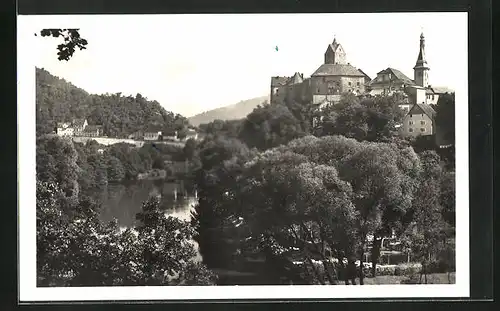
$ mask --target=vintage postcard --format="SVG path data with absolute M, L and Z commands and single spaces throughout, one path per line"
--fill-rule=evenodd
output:
M 352 13 L 346 14 L 94 15 L 18 16 L 19 206 L 19 269 L 20 301 L 175 300 L 465 297 L 469 296 L 468 71 L 467 13 Z

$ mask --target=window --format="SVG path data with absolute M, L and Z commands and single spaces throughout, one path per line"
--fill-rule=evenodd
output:
M 320 89 L 318 87 L 317 90 L 318 94 L 320 91 Z
M 425 132 L 427 130 L 424 128 L 420 128 L 420 129 L 421 132 Z
M 408 132 L 412 133 L 413 132 L 413 128 L 409 128 L 408 131 Z
M 348 82 L 348 85 L 351 86 L 351 82 Z
M 412 114 L 410 114 L 410 119 L 412 116 Z
M 432 95 L 432 100 L 434 100 L 434 95 Z
M 425 120 L 424 120 L 420 121 L 421 126 L 422 125 L 425 125 L 426 124 Z
M 412 125 L 415 123 L 413 121 L 408 121 L 410 122 L 407 124 Z
M 360 86 L 360 82 L 357 82 L 357 86 Z

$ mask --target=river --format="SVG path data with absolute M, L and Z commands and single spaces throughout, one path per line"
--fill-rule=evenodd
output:
M 166 215 L 170 215 L 185 220 L 190 220 L 192 207 L 196 204 L 197 198 L 196 191 L 191 187 L 182 181 L 176 182 L 151 181 L 145 180 L 129 184 L 109 184 L 106 188 L 90 190 L 85 193 L 93 198 L 101 204 L 101 220 L 107 222 L 115 218 L 121 228 L 126 228 L 134 226 L 136 214 L 141 211 L 142 205 L 150 196 L 161 195 L 161 206 L 165 211 Z
M 177 182 L 170 182 L 142 180 L 129 185 L 117 184 L 110 184 L 103 189 L 86 191 L 85 194 L 90 196 L 101 204 L 101 221 L 108 222 L 116 218 L 121 229 L 129 228 L 136 224 L 135 215 L 141 211 L 142 205 L 150 196 L 154 196 L 161 195 L 161 206 L 166 215 L 170 215 L 185 220 L 190 220 L 193 207 L 197 201 L 197 194 L 193 187 L 188 185 L 181 181 Z M 219 276 L 218 284 L 223 285 L 227 285 L 238 284 L 242 285 L 249 284 L 266 284 L 268 281 L 261 276 L 267 273 L 259 273 L 260 277 L 256 278 L 256 271 L 236 271 L 224 269 L 213 269 Z M 198 253 L 195 260 L 202 260 L 197 243 L 192 241 Z

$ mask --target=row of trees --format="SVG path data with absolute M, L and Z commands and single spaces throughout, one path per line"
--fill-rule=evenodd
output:
M 85 144 L 74 143 L 70 140 L 53 135 L 44 135 L 37 138 L 37 178 L 41 181 L 57 183 L 67 193 L 74 192 L 76 196 L 80 189 L 84 190 L 102 187 L 110 183 L 135 180 L 138 174 L 146 172 L 152 169 L 169 169 L 164 163 L 166 160 L 179 161 L 188 160 L 196 164 L 195 148 L 192 141 L 188 142 L 184 148 L 166 144 L 146 144 L 139 148 L 123 143 L 107 146 L 102 146 L 91 140 Z M 103 149 L 102 153 L 97 151 Z
M 204 261 L 210 267 L 231 267 L 249 251 L 265 256 L 267 264 L 274 266 L 266 270 L 269 277 L 275 277 L 270 282 L 288 282 L 314 284 L 336 283 L 341 268 L 329 266 L 331 262 L 341 262 L 344 257 L 360 260 L 360 279 L 363 283 L 363 262 L 368 244 L 368 236 L 373 236 L 371 251 L 372 272 L 374 276 L 379 258 L 382 238 L 395 230 L 409 252 L 426 267 L 432 262 L 440 259 L 452 266 L 455 259 L 444 256 L 442 250 L 449 247 L 454 235 L 454 166 L 442 166 L 442 159 L 433 146 L 420 149 L 418 155 L 414 149 L 415 141 L 400 139 L 394 125 L 402 121 L 404 115 L 398 105 L 403 98 L 396 96 L 361 99 L 350 96 L 344 97 L 340 103 L 322 110 L 306 104 L 263 105 L 255 109 L 246 119 L 239 121 L 216 121 L 200 127 L 209 135 L 198 147 L 202 166 L 196 177 L 199 193 L 199 203 L 193 215 L 193 223 L 197 229 L 197 238 Z M 304 264 L 299 268 L 291 263 L 297 251 Z M 306 121 L 316 117 L 316 127 Z

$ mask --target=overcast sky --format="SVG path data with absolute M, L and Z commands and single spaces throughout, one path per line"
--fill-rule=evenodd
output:
M 309 77 L 323 62 L 323 54 L 335 36 L 345 49 L 348 62 L 361 69 L 373 78 L 378 71 L 391 67 L 398 69 L 411 78 L 418 53 L 420 33 L 423 29 L 426 40 L 426 56 L 430 67 L 429 80 L 431 85 L 446 86 L 455 89 L 465 84 L 467 60 L 467 13 L 376 13 L 370 14 L 342 14 L 188 15 L 132 15 L 20 16 L 19 23 L 27 23 L 22 28 L 34 43 L 33 55 L 35 64 L 91 93 L 112 93 L 121 92 L 125 95 L 140 93 L 149 99 L 156 100 L 168 110 L 188 116 L 250 98 L 267 95 L 270 89 L 270 76 L 291 75 L 297 71 Z M 75 54 L 68 62 L 57 60 L 56 49 L 59 39 L 36 37 L 32 34 L 44 28 L 80 28 L 81 36 L 88 40 L 88 48 Z

